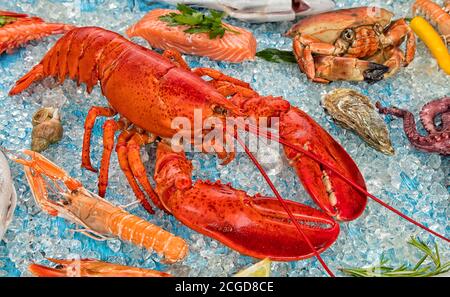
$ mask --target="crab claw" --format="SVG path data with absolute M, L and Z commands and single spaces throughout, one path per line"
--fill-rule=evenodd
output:
M 343 221 L 349 221 L 358 218 L 364 210 L 367 202 L 367 197 L 356 190 L 328 168 L 306 156 L 290 148 L 285 147 L 285 152 L 287 157 L 295 168 L 300 179 L 305 188 L 318 205 L 329 215 Z M 356 183 L 365 189 L 365 183 L 361 173 L 355 163 L 342 146 L 338 143 L 318 124 L 304 112 L 292 106 L 289 112 L 282 114 L 280 121 L 280 134 L 283 139 L 290 143 L 301 147 L 314 154 L 320 159 L 331 165 L 342 174 Z
M 158 147 L 156 168 L 155 172 L 156 190 L 163 204 L 177 219 L 190 228 L 194 230 L 219 241 L 240 253 L 260 259 L 267 258 L 278 261 L 290 261 L 303 259 L 314 256 L 313 252 L 303 237 L 302 237 L 277 199 L 258 195 L 250 196 L 243 191 L 235 189 L 229 185 L 200 181 L 192 185 L 187 180 L 191 178 L 191 167 L 187 165 L 189 161 L 184 157 L 184 153 L 174 153 L 169 146 L 160 143 Z M 299 223 L 303 232 L 317 252 L 322 252 L 330 246 L 337 238 L 339 231 L 339 226 L 331 217 L 320 211 L 296 202 L 286 201 L 289 208 Z
M 350 81 L 365 81 L 369 83 L 373 83 L 382 80 L 384 77 L 385 73 L 389 72 L 389 67 L 381 64 L 349 57 L 323 56 L 316 56 L 315 58 L 316 76 L 329 81 L 345 80 Z
M 33 264 L 29 265 L 29 270 L 33 275 L 41 277 L 168 277 L 172 275 L 157 271 L 114 264 L 91 259 L 69 260 L 61 260 L 48 258 L 48 260 L 58 265 L 56 268 L 53 268 L 37 264 Z

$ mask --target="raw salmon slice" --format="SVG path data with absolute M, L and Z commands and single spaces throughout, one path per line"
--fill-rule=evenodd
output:
M 140 36 L 147 40 L 152 47 L 162 49 L 175 49 L 183 53 L 208 57 L 214 60 L 218 60 L 232 62 L 241 62 L 245 60 L 254 60 L 256 52 L 256 40 L 252 33 L 241 28 L 224 23 L 224 25 L 232 30 L 241 33 L 237 34 L 232 32 L 226 31 L 225 35 L 221 38 L 210 39 L 207 33 L 203 33 L 189 34 L 184 32 L 189 26 L 170 26 L 165 22 L 159 19 L 159 17 L 174 12 L 178 12 L 177 10 L 159 9 L 155 9 L 147 14 L 139 21 L 127 30 L 128 37 Z

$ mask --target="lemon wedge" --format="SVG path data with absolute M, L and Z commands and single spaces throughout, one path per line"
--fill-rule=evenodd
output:
M 271 265 L 272 261 L 267 258 L 247 268 L 242 270 L 233 276 L 238 277 L 269 277 L 271 272 Z

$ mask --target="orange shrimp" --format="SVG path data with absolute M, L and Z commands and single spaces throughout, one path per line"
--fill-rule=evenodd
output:
M 167 273 L 153 270 L 127 266 L 105 262 L 92 259 L 83 259 L 63 260 L 48 258 L 48 260 L 58 265 L 57 267 L 53 268 L 38 264 L 30 264 L 28 269 L 33 275 L 41 277 L 169 277 L 173 276 Z
M 428 0 L 416 0 L 413 6 L 413 14 L 423 16 L 434 25 L 435 25 L 440 33 L 443 37 L 445 42 L 450 44 L 450 0 L 445 1 L 444 8 L 442 8 L 437 4 L 432 1 Z
M 103 240 L 109 237 L 116 237 L 162 255 L 167 263 L 171 263 L 181 260 L 187 255 L 188 247 L 184 240 L 141 218 L 127 212 L 123 209 L 113 205 L 104 199 L 84 188 L 80 182 L 72 178 L 63 170 L 40 154 L 29 150 L 22 151 L 32 159 L 28 160 L 22 159 L 15 156 L 11 159 L 24 166 L 25 174 L 36 202 L 43 210 L 47 211 L 50 215 L 63 217 L 83 227 L 82 233 L 95 239 Z M 50 199 L 46 181 L 44 176 L 53 182 L 54 187 L 61 198 L 54 200 Z M 65 185 L 66 190 L 62 189 L 61 183 Z

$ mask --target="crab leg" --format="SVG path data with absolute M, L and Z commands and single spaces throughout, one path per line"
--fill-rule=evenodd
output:
M 416 50 L 416 39 L 414 33 L 403 18 L 399 20 L 395 21 L 386 33 L 385 36 L 386 38 L 383 40 L 385 48 L 391 46 L 395 48 L 400 51 L 398 48 L 402 43 L 405 36 L 407 40 L 406 45 L 406 50 L 404 56 L 402 60 L 402 66 L 407 67 L 405 66 L 409 65 L 414 58 Z M 390 72 L 392 74 L 392 68 Z
M 356 58 L 350 57 L 322 56 L 315 56 L 314 60 L 316 76 L 331 81 L 341 80 L 356 81 L 365 81 L 371 83 L 379 81 L 383 79 L 385 74 L 389 71 L 389 67 L 384 65 Z

